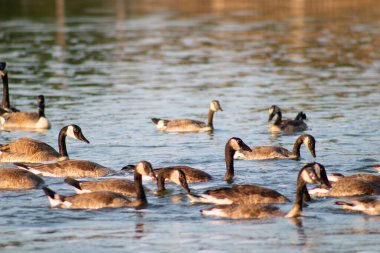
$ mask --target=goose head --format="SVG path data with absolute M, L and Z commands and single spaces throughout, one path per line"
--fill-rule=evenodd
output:
M 304 144 L 309 150 L 314 158 L 316 158 L 316 154 L 315 147 L 316 142 L 315 138 L 311 135 L 302 135 L 301 137 Z
M 78 126 L 74 124 L 73 124 L 71 125 L 70 125 L 63 127 L 61 131 L 65 136 L 69 136 L 75 139 L 83 141 L 87 143 L 90 143 L 85 137 L 82 132 L 81 128 Z
M 210 107 L 209 107 L 211 111 L 215 112 L 218 111 L 223 111 L 223 110 L 219 102 L 220 101 L 215 100 L 212 100 L 210 104 Z
M 232 150 L 236 152 L 237 151 L 247 151 L 251 152 L 252 151 L 250 147 L 241 140 L 240 138 L 236 137 L 231 137 L 227 143 L 227 146 L 232 148 Z
M 313 164 L 312 162 L 312 167 L 313 167 L 317 175 L 320 179 L 320 187 L 324 188 L 325 189 L 330 189 L 331 187 L 331 185 L 328 177 L 324 166 L 322 164 L 315 162 Z
M 322 180 L 321 179 L 318 175 L 314 168 L 313 164 L 306 164 L 308 165 L 304 166 L 300 173 L 299 177 L 302 178 L 303 181 L 308 184 L 312 183 L 320 185 L 322 184 Z
M 6 62 L 0 62 L 0 71 L 3 71 L 6 67 Z
M 6 62 L 0 62 L 0 76 L 4 76 L 5 75 L 5 71 L 4 71 L 6 67 Z
M 182 187 L 188 192 L 186 193 L 190 193 L 190 189 L 188 185 L 185 173 L 181 170 L 179 169 L 175 169 L 174 171 L 173 169 L 170 175 L 169 180 Z
M 157 179 L 152 167 L 151 163 L 150 163 L 146 161 L 141 161 L 137 163 L 134 169 L 136 172 L 143 176 L 148 176 Z
M 276 105 L 272 105 L 269 109 L 269 115 L 268 122 L 270 122 L 276 114 L 280 112 L 280 108 Z
M 39 106 L 42 105 L 44 105 L 44 100 L 45 102 L 44 95 L 40 95 L 38 96 L 37 97 L 37 101 Z

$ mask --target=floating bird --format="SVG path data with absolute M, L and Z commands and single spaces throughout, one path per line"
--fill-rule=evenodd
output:
M 276 105 L 272 105 L 269 109 L 269 117 L 268 121 L 270 122 L 276 114 L 278 116 L 277 117 L 274 123 L 270 126 L 269 131 L 272 132 L 285 132 L 289 133 L 307 130 L 308 126 L 307 125 L 304 121 L 305 118 L 306 120 L 306 116 L 307 115 L 302 112 L 300 112 L 294 120 L 289 119 L 287 120 L 282 120 L 282 114 L 280 108 Z
M 209 209 L 201 210 L 202 215 L 207 216 L 213 216 L 218 217 L 235 219 L 264 218 L 281 217 L 292 218 L 297 217 L 302 215 L 304 186 L 309 183 L 321 183 L 320 179 L 317 175 L 314 169 L 312 164 L 308 164 L 301 169 L 298 175 L 297 180 L 297 184 L 296 197 L 294 205 L 292 209 L 288 213 L 284 213 L 280 211 L 278 207 L 273 206 L 269 205 L 258 205 L 251 203 L 238 204 L 218 206 Z
M 45 183 L 43 179 L 36 175 L 32 173 L 27 171 L 14 168 L 1 168 L 0 171 L 0 190 L 25 190 L 38 188 L 44 185 Z
M 280 146 L 263 146 L 251 147 L 252 151 L 236 152 L 234 157 L 235 159 L 250 160 L 278 159 L 289 159 L 300 160 L 300 150 L 302 143 L 309 149 L 311 153 L 314 158 L 316 157 L 315 148 L 315 144 L 316 142 L 313 136 L 309 135 L 302 135 L 298 137 L 293 146 L 293 150 L 290 151 Z
M 219 111 L 223 111 L 220 104 L 217 100 L 212 100 L 209 107 L 208 120 L 207 124 L 201 121 L 194 120 L 188 119 L 183 119 L 167 120 L 156 118 L 152 118 L 153 123 L 156 124 L 157 130 L 169 132 L 198 132 L 211 131 L 214 129 L 213 122 L 213 117 L 215 112 Z
M 45 99 L 43 95 L 39 95 L 37 98 L 38 104 L 38 112 L 20 112 L 6 113 L 0 116 L 0 122 L 1 128 L 5 130 L 20 129 L 48 129 L 52 126 L 47 118 L 46 118 L 44 110 L 45 106 Z
M 58 140 L 59 152 L 49 145 L 43 142 L 28 138 L 21 138 L 7 144 L 0 145 L 0 162 L 11 162 L 30 163 L 34 163 L 52 161 L 60 161 L 69 159 L 66 147 L 66 136 L 89 143 L 89 142 L 84 136 L 80 127 L 76 125 L 67 125 L 61 129 L 58 136 Z
M 109 191 L 99 191 L 86 193 L 67 196 L 59 195 L 50 189 L 45 186 L 43 189 L 49 200 L 51 207 L 61 208 L 78 209 L 94 209 L 107 208 L 130 207 L 134 207 L 138 208 L 146 206 L 148 202 L 147 201 L 144 189 L 142 183 L 142 175 L 146 169 L 146 167 L 152 167 L 151 164 L 145 161 L 140 161 L 136 166 L 134 173 L 134 179 L 136 195 L 136 199 L 131 200 L 124 195 L 117 193 Z

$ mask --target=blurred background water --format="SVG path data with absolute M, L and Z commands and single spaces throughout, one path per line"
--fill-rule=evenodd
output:
M 374 0 L 270 1 L 185 1 L 181 0 L 129 1 L 0 0 L 0 60 L 8 63 L 11 103 L 24 111 L 36 111 L 36 95 L 46 95 L 46 114 L 52 123 L 52 129 L 42 133 L 26 131 L 0 132 L 0 144 L 26 136 L 47 142 L 56 147 L 57 133 L 63 125 L 77 123 L 92 144 L 67 140 L 70 158 L 91 160 L 118 170 L 126 164 L 148 159 L 155 167 L 184 164 L 203 169 L 213 175 L 218 180 L 191 186 L 195 193 L 212 187 L 226 185 L 222 179 L 225 171 L 224 145 L 231 136 L 241 137 L 248 145 L 282 145 L 290 149 L 298 135 L 272 135 L 267 132 L 268 107 L 273 104 L 280 106 L 285 117 L 293 117 L 302 109 L 308 116 L 309 133 L 317 139 L 317 161 L 325 165 L 328 172 L 353 173 L 376 173 L 366 165 L 379 162 L 380 50 L 380 3 Z M 126 209 L 87 211 L 50 209 L 46 198 L 41 190 L 0 193 L 0 248 L 2 252 L 65 252 L 74 250 L 98 252 L 110 251 L 167 252 L 229 252 L 234 251 L 301 252 L 378 252 L 380 228 L 380 218 L 345 212 L 333 204 L 335 199 L 319 199 L 304 210 L 305 216 L 296 223 L 286 219 L 252 220 L 225 220 L 202 217 L 198 211 L 207 205 L 190 205 L 183 192 L 175 186 L 168 186 L 173 191 L 167 196 L 148 196 L 149 207 L 138 211 Z M 315 160 L 303 149 L 301 161 L 236 161 L 236 183 L 254 183 L 273 188 L 294 199 L 297 172 L 303 164 Z M 213 133 L 186 134 L 157 133 L 150 117 L 207 119 L 208 106 L 211 99 L 219 100 L 224 110 L 215 115 Z M 60 193 L 70 194 L 74 191 L 58 178 L 46 178 L 47 183 Z M 146 182 L 147 188 L 156 189 L 152 182 Z M 280 207 L 288 211 L 291 204 Z

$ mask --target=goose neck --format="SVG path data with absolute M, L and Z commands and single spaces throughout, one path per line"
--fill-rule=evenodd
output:
M 10 109 L 9 95 L 8 80 L 8 76 L 7 72 L 4 72 L 4 75 L 2 75 L 3 87 L 3 94 L 2 103 L 2 107 L 6 109 Z
M 224 179 L 228 182 L 232 181 L 232 180 L 234 176 L 234 164 L 233 157 L 236 151 L 228 144 L 227 144 L 225 148 L 225 153 L 226 171 L 225 177 Z
M 208 126 L 212 128 L 213 130 L 213 123 L 214 111 L 210 109 L 209 108 L 208 117 Z
M 140 202 L 141 204 L 142 205 L 147 203 L 147 201 L 144 189 L 142 183 L 142 175 L 135 171 L 134 172 L 134 179 L 135 189 L 137 196 L 136 200 Z
M 58 141 L 59 151 L 60 157 L 68 157 L 68 155 L 66 145 L 66 135 L 65 130 L 66 132 L 66 128 L 65 128 L 61 130 L 58 137 Z

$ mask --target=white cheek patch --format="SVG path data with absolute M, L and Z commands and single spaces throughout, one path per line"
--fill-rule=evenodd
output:
M 56 207 L 62 204 L 62 202 L 59 198 L 59 196 L 55 195 L 54 198 L 52 198 L 49 196 L 48 195 L 48 199 L 50 203 L 51 207 Z
M 170 180 L 170 181 L 178 185 L 181 185 L 179 178 L 179 172 L 176 170 L 175 170 L 171 173 Z
M 79 139 L 75 136 L 74 131 L 74 127 L 72 126 L 68 126 L 66 133 L 66 135 L 71 137 L 75 139 Z
M 315 177 L 314 175 L 310 175 L 307 171 L 303 171 L 301 177 L 302 175 L 302 179 L 306 182 L 309 183 L 313 183 L 315 181 Z
M 303 141 L 306 146 L 308 146 L 311 142 L 310 137 L 307 136 L 304 140 L 305 141 Z
M 245 155 L 239 151 L 236 151 L 234 155 L 234 159 L 244 159 L 245 157 Z
M 158 130 L 159 129 L 164 129 L 165 127 L 165 125 L 164 120 L 159 120 L 156 126 Z

